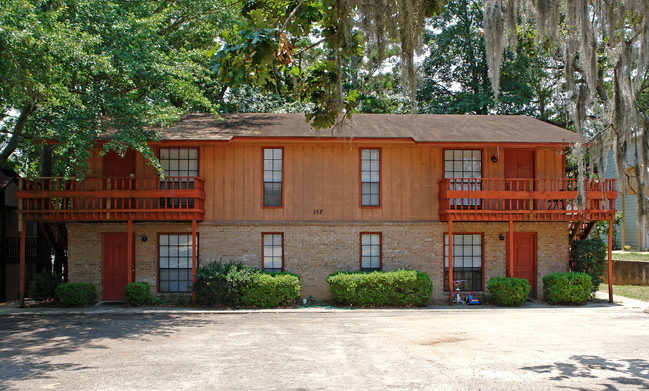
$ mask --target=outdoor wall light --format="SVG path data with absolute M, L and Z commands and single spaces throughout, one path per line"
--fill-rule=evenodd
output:
M 501 241 L 505 240 L 505 236 L 504 234 L 500 234 L 499 237 L 499 238 Z
M 142 235 L 141 237 L 141 241 L 144 242 L 145 242 L 149 239 L 148 238 L 146 235 Z
M 495 163 L 499 160 L 498 159 L 496 155 L 492 155 L 491 160 L 494 164 Z

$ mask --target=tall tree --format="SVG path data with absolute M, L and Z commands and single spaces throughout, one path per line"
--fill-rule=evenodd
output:
M 146 0 L 121 1 L 99 0 L 11 0 L 0 8 L 0 164 L 21 163 L 25 172 L 35 173 L 38 154 L 38 140 L 57 139 L 54 154 L 65 155 L 54 168 L 58 174 L 71 175 L 81 173 L 86 166 L 89 147 L 100 133 L 111 131 L 116 134 L 108 147 L 122 152 L 127 148 L 137 149 L 155 165 L 157 161 L 146 143 L 156 136 L 147 126 L 171 123 L 186 111 L 210 111 L 216 108 L 209 98 L 209 87 L 216 89 L 213 75 L 209 70 L 209 52 L 220 27 L 234 20 L 219 0 L 150 1 Z
M 596 164 L 601 167 L 605 151 L 614 151 L 618 177 L 623 178 L 626 172 L 627 161 L 632 161 L 636 172 L 639 225 L 645 226 L 649 210 L 649 171 L 649 114 L 646 109 L 646 97 L 649 92 L 649 0 L 585 1 L 557 0 L 539 0 L 532 2 L 517 0 L 486 0 L 484 8 L 486 46 L 492 84 L 497 95 L 504 48 L 516 44 L 517 31 L 521 28 L 519 21 L 525 20 L 537 26 L 541 46 L 560 48 L 564 54 L 563 74 L 565 78 L 571 120 L 578 132 L 591 141 L 591 156 Z M 585 177 L 585 148 L 577 145 L 580 178 Z
M 554 70 L 561 63 L 550 56 L 539 51 L 535 41 L 535 29 L 519 30 L 517 45 L 504 53 L 505 59 L 501 72 L 502 78 L 499 99 L 495 99 L 488 74 L 487 57 L 484 40 L 482 3 L 474 0 L 447 0 L 444 11 L 430 19 L 424 38 L 424 47 L 427 53 L 422 62 L 421 71 L 421 81 L 418 91 L 419 109 L 423 112 L 445 113 L 502 114 L 528 115 L 547 121 L 561 119 L 556 116 L 562 112 L 562 105 L 549 102 L 549 98 L 554 95 L 557 87 L 563 80 Z

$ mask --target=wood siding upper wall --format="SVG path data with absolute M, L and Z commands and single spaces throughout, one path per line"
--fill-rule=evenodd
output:
M 484 146 L 480 145 L 442 146 L 438 144 L 417 144 L 411 141 L 317 140 L 260 140 L 238 139 L 228 143 L 196 144 L 183 143 L 182 147 L 199 147 L 199 174 L 205 181 L 206 203 L 206 221 L 438 221 L 438 188 L 443 176 L 443 149 L 482 149 L 482 175 L 486 178 L 502 178 L 504 174 L 504 156 L 506 147 Z M 380 207 L 360 207 L 360 152 L 361 148 L 377 148 L 381 150 Z M 283 148 L 283 207 L 263 207 L 263 148 Z M 529 148 L 535 151 L 535 169 L 537 178 L 564 178 L 563 147 L 540 146 Z M 138 154 L 135 165 L 137 177 L 154 177 L 158 173 Z M 102 160 L 99 156 L 99 146 L 91 159 L 92 173 L 88 176 L 102 176 Z M 497 162 L 492 162 L 492 156 L 496 156 Z
M 443 176 L 443 148 L 437 145 L 402 142 L 365 143 L 361 141 L 347 142 L 285 142 L 253 143 L 249 141 L 233 142 L 229 144 L 209 145 L 201 148 L 200 175 L 205 179 L 206 193 L 206 220 L 227 221 L 438 221 L 438 195 L 439 183 Z M 360 207 L 360 152 L 361 148 L 379 148 L 381 152 L 381 198 L 379 207 Z M 262 207 L 263 173 L 262 162 L 263 148 L 274 148 L 283 147 L 283 207 Z M 563 178 L 562 149 L 535 148 L 537 177 L 550 178 Z M 504 177 L 503 148 L 483 148 L 476 146 L 463 148 L 482 150 L 483 177 Z M 493 154 L 500 157 L 495 164 L 490 158 Z

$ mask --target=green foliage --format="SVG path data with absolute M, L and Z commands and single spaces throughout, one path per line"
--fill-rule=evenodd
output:
M 64 307 L 80 307 L 94 305 L 96 298 L 96 293 L 94 284 L 80 283 L 62 283 L 55 290 L 58 300 Z
M 208 306 L 217 306 L 221 305 L 234 306 L 253 306 L 266 308 L 272 306 L 284 305 L 299 296 L 299 276 L 288 272 L 276 273 L 267 273 L 255 268 L 238 263 L 226 262 L 213 262 L 197 268 L 194 289 L 198 303 Z
M 136 282 L 130 283 L 125 286 L 124 291 L 126 301 L 129 306 L 141 306 L 152 303 L 153 299 L 150 291 L 150 287 L 147 282 L 141 281 L 143 282 Z
M 428 306 L 432 293 L 432 282 L 427 274 L 412 270 L 399 270 L 388 272 L 339 272 L 329 275 L 326 280 L 329 285 L 333 299 L 337 302 L 350 305 L 371 306 Z
M 602 277 L 607 270 L 607 253 L 608 249 L 606 244 L 601 240 L 596 238 L 577 241 L 573 242 L 571 253 L 573 261 L 573 271 L 586 273 L 592 277 L 592 286 L 591 291 L 596 292 L 602 282 Z
M 593 238 L 597 238 L 607 242 L 608 241 L 609 225 L 610 225 L 608 220 L 603 220 L 596 223 L 593 231 L 591 235 Z M 617 235 L 620 228 L 622 213 L 620 212 L 616 212 L 615 217 L 613 221 L 614 226 L 613 235 L 613 249 L 620 249 L 620 244 Z
M 551 304 L 562 304 L 571 305 L 573 304 L 580 305 L 586 302 L 590 296 L 592 287 L 592 278 L 588 274 L 572 272 L 573 273 L 553 273 L 543 277 L 543 285 L 544 299 Z
M 526 301 L 531 290 L 531 287 L 529 283 L 526 279 L 519 278 L 493 277 L 487 281 L 487 285 L 491 300 L 491 302 L 499 306 L 507 306 L 511 307 L 516 306 L 522 306 Z
M 0 147 L 14 137 L 21 152 L 12 157 L 29 176 L 38 173 L 38 161 L 43 139 L 55 139 L 59 142 L 54 145 L 54 175 L 81 176 L 87 165 L 89 148 L 100 134 L 109 131 L 114 132 L 114 140 L 105 146 L 122 154 L 127 147 L 139 151 L 157 168 L 157 160 L 147 143 L 157 137 L 147 126 L 171 123 L 187 112 L 216 112 L 216 106 L 209 100 L 219 88 L 209 68 L 209 50 L 214 46 L 214 38 L 222 27 L 229 27 L 236 18 L 222 0 L 184 0 L 169 2 L 158 0 L 72 0 L 43 2 L 39 0 L 11 0 L 0 7 L 0 103 Z M 17 117 L 23 115 L 25 120 L 20 127 Z
M 33 300 L 40 301 L 48 300 L 55 298 L 55 293 L 56 289 L 62 282 L 62 276 L 57 273 L 47 272 L 43 272 L 38 274 L 34 277 L 32 291 L 31 295 Z
M 242 290 L 242 300 L 244 305 L 248 307 L 253 307 L 268 308 L 289 305 L 300 296 L 300 290 L 299 279 L 296 275 L 287 273 L 256 273 L 251 280 Z
M 536 40 L 533 29 L 522 30 L 518 36 L 518 45 L 513 49 L 506 49 L 504 56 L 505 60 L 501 72 L 501 90 L 498 102 L 495 102 L 490 80 L 488 76 L 487 55 L 485 50 L 483 8 L 481 3 L 467 0 L 447 0 L 443 12 L 433 17 L 424 38 L 424 44 L 429 52 L 422 64 L 423 80 L 418 89 L 418 98 L 421 111 L 425 112 L 445 114 L 516 114 L 533 116 L 543 119 L 548 119 L 555 114 L 556 102 L 552 105 L 549 98 L 553 91 L 552 83 L 556 83 L 548 69 L 552 65 L 551 58 L 540 54 L 535 44 Z

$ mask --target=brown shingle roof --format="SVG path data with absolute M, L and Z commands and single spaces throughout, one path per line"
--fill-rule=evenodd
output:
M 238 114 L 222 114 L 223 122 L 207 114 L 195 114 L 187 115 L 170 127 L 161 129 L 160 134 L 161 140 L 228 140 L 239 137 L 287 137 L 304 138 L 313 137 L 328 138 L 344 136 L 358 138 L 405 138 L 420 142 L 442 142 L 475 143 L 495 142 L 500 143 L 549 143 L 568 144 L 580 141 L 580 136 L 565 129 L 526 116 L 444 115 L 421 114 L 417 115 L 401 114 L 354 114 L 352 119 L 345 124 L 340 131 L 322 130 L 316 131 L 306 122 L 304 114 L 236 113 Z

